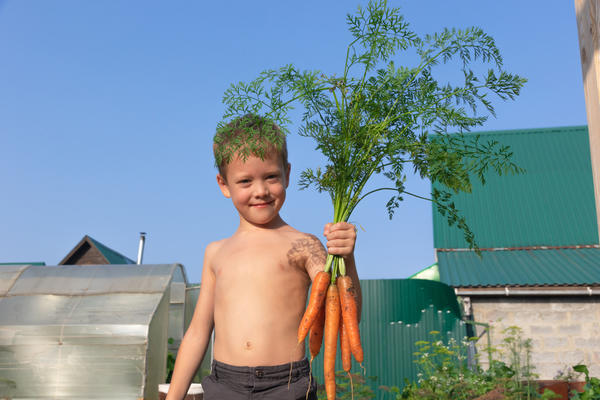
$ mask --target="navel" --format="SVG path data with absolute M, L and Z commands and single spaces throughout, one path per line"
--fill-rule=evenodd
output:
M 249 341 L 248 340 L 245 344 L 245 349 L 247 350 L 251 350 L 253 347 L 252 343 Z

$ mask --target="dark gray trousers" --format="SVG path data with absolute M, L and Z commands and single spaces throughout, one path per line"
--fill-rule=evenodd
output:
M 205 400 L 235 400 L 258 399 L 265 400 L 274 399 L 283 400 L 287 399 L 292 400 L 317 400 L 317 386 L 315 380 L 311 376 L 307 358 L 292 363 L 290 377 L 290 363 L 276 366 L 252 367 L 245 367 L 233 366 L 213 360 L 211 374 L 202 380 Z

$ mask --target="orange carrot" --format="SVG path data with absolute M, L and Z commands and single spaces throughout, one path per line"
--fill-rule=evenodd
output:
M 340 339 L 341 357 L 343 370 L 346 372 L 350 381 L 351 395 L 351 399 L 354 399 L 353 392 L 353 385 L 352 374 L 350 373 L 351 365 L 351 351 L 346 326 L 343 322 L 343 318 L 340 318 Z
M 349 372 L 351 368 L 351 353 L 349 340 L 348 338 L 346 325 L 343 322 L 343 317 L 340 320 L 340 340 L 341 356 L 343 369 L 345 372 Z
M 316 319 L 310 329 L 309 338 L 309 346 L 311 357 L 311 361 L 319 353 L 322 343 L 324 330 L 325 320 L 325 306 L 319 307 L 319 312 Z
M 322 306 L 326 296 L 327 287 L 330 281 L 330 274 L 321 270 L 313 280 L 311 292 L 308 304 L 298 329 L 298 343 L 303 342 L 311 326 L 317 317 L 319 310 Z
M 334 400 L 336 395 L 335 368 L 335 363 L 337 347 L 337 339 L 340 320 L 340 303 L 338 289 L 335 284 L 331 284 L 327 291 L 324 338 L 324 376 L 327 398 L 329 400 Z
M 341 276 L 336 279 L 339 286 L 342 315 L 352 353 L 357 362 L 362 363 L 364 358 L 363 350 L 360 341 L 360 334 L 357 315 L 358 315 L 356 301 L 356 292 L 352 280 L 349 276 Z

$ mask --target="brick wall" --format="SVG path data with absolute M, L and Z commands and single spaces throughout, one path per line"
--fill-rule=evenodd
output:
M 472 310 L 475 321 L 492 324 L 492 346 L 498 345 L 502 340 L 502 330 L 511 326 L 519 326 L 523 331 L 523 337 L 532 339 L 533 349 L 532 360 L 540 379 L 553 379 L 559 370 L 565 367 L 583 363 L 589 367 L 592 376 L 600 377 L 600 296 L 582 297 L 558 296 L 554 297 L 471 297 Z M 487 343 L 484 335 L 478 343 L 482 366 L 487 367 L 487 357 L 483 351 Z M 482 333 L 482 328 L 478 328 L 478 333 Z

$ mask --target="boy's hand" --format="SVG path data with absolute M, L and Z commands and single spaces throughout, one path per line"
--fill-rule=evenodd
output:
M 340 222 L 335 224 L 331 223 L 326 224 L 324 230 L 324 235 L 327 239 L 326 245 L 329 254 L 341 256 L 345 258 L 352 255 L 354 250 L 356 239 L 356 229 L 354 225 L 346 222 Z

